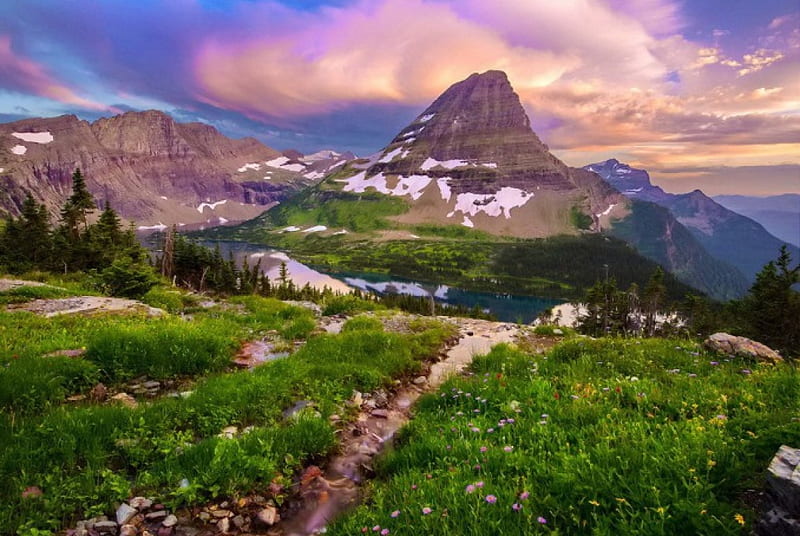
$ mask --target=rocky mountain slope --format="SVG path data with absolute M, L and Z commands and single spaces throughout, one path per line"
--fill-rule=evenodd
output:
M 554 156 L 530 128 L 530 121 L 504 72 L 491 71 L 474 75 L 450 87 L 379 152 L 369 158 L 348 163 L 300 199 L 293 200 L 297 207 L 284 206 L 258 219 L 259 232 L 314 234 L 315 238 L 379 229 L 379 225 L 365 225 L 384 217 L 399 226 L 459 226 L 501 237 L 526 239 L 620 230 L 618 235 L 689 284 L 721 299 L 740 295 L 747 287 L 744 277 L 733 268 L 713 258 L 669 212 L 642 208 L 634 210 L 637 201 L 630 200 L 590 170 L 570 168 Z M 392 231 L 379 239 L 413 239 L 417 235 Z
M 784 242 L 772 235 L 760 224 L 719 204 L 699 190 L 683 194 L 668 193 L 651 183 L 647 171 L 631 167 L 614 159 L 588 165 L 583 168 L 596 173 L 625 195 L 633 199 L 651 201 L 666 208 L 705 248 L 714 257 L 735 267 L 751 281 L 764 264 L 775 259 Z M 798 259 L 798 249 L 792 246 L 793 257 Z
M 778 238 L 796 246 L 800 247 L 800 194 L 783 194 L 778 196 L 756 197 L 736 195 L 713 196 L 714 201 L 729 209 L 754 220 L 763 225 L 766 230 Z
M 71 175 L 76 167 L 80 167 L 87 179 L 87 185 L 100 204 L 107 201 L 127 219 L 134 220 L 143 227 L 175 224 L 222 223 L 254 217 L 289 194 L 319 179 L 336 164 L 344 163 L 347 158 L 337 154 L 318 155 L 315 159 L 304 161 L 301 154 L 285 156 L 251 138 L 236 140 L 225 137 L 211 126 L 199 123 L 178 123 L 165 113 L 153 111 L 127 113 L 89 123 L 71 115 L 49 118 L 28 119 L 0 125 L 0 212 L 17 214 L 26 192 L 30 192 L 55 214 L 71 190 Z

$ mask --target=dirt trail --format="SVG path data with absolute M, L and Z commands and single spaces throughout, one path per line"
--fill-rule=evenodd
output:
M 344 431 L 340 454 L 331 460 L 323 471 L 307 473 L 300 483 L 300 501 L 282 513 L 283 519 L 268 534 L 276 536 L 304 536 L 323 532 L 327 523 L 343 512 L 358 504 L 362 482 L 372 474 L 371 461 L 391 441 L 395 434 L 411 417 L 411 409 L 416 400 L 423 394 L 438 388 L 447 378 L 464 370 L 476 355 L 486 354 L 495 344 L 513 342 L 521 330 L 517 325 L 470 319 L 447 319 L 458 324 L 461 337 L 457 343 L 447 351 L 447 358 L 434 364 L 423 382 L 419 377 L 409 385 L 402 387 L 392 396 L 386 409 L 362 409 L 355 422 Z

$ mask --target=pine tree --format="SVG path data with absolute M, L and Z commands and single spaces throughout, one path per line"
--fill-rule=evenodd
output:
M 659 266 L 656 269 L 645 287 L 642 299 L 642 307 L 644 315 L 644 331 L 645 335 L 651 337 L 655 334 L 657 323 L 657 315 L 664 307 L 664 302 L 666 295 L 666 287 L 664 284 L 664 270 Z
M 95 202 L 93 197 L 86 187 L 85 180 L 79 168 L 76 168 L 72 177 L 72 193 L 62 209 L 61 215 L 63 224 L 70 230 L 70 234 L 76 239 L 80 233 L 79 224 L 83 224 L 84 232 L 88 227 L 87 216 L 92 213 L 95 207 Z

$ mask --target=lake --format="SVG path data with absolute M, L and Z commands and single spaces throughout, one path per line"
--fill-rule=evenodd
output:
M 420 282 L 388 275 L 359 273 L 339 273 L 316 269 L 294 260 L 284 252 L 260 245 L 243 242 L 221 241 L 206 241 L 201 243 L 207 247 L 214 248 L 218 245 L 222 254 L 226 259 L 232 252 L 235 261 L 241 265 L 246 260 L 251 269 L 257 262 L 261 261 L 261 270 L 272 280 L 278 279 L 281 264 L 286 263 L 290 278 L 296 285 L 303 286 L 307 284 L 320 289 L 326 286 L 336 291 L 345 292 L 355 288 L 375 292 L 382 295 L 394 293 L 425 297 L 433 296 L 438 303 L 467 306 L 471 308 L 477 306 L 489 312 L 502 321 L 529 323 L 545 310 L 565 302 L 565 300 L 470 291 L 441 284 Z

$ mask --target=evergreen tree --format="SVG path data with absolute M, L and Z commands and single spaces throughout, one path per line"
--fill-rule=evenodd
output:
M 83 224 L 84 232 L 88 227 L 87 216 L 95 209 L 95 202 L 93 197 L 86 187 L 85 180 L 79 168 L 76 168 L 72 177 L 72 193 L 62 209 L 61 214 L 62 223 L 67 229 L 70 236 L 74 239 L 78 239 L 80 232 L 80 224 Z
M 740 309 L 747 336 L 754 339 L 790 356 L 800 356 L 800 293 L 792 288 L 800 281 L 800 265 L 791 268 L 791 258 L 785 245 L 781 249 L 777 260 L 771 261 L 757 274 L 755 282 L 751 288 L 747 297 L 742 301 Z
M 652 337 L 655 333 L 657 325 L 657 314 L 663 310 L 665 305 L 666 292 L 666 287 L 664 284 L 664 270 L 659 266 L 656 269 L 645 287 L 642 299 L 642 309 L 644 316 L 644 332 L 646 336 Z

